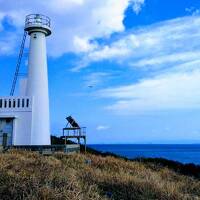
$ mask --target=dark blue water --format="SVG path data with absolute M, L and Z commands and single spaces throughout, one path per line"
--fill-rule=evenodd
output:
M 200 145 L 171 145 L 142 145 L 131 145 L 127 144 L 129 145 L 88 145 L 91 147 L 97 150 L 104 152 L 111 152 L 118 155 L 124 156 L 131 159 L 132 158 L 142 157 L 155 158 L 165 158 L 171 160 L 178 161 L 184 163 L 190 163 L 199 164 L 200 166 Z

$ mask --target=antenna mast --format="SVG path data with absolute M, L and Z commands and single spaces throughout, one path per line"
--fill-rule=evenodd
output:
M 12 85 L 10 92 L 10 96 L 13 96 L 14 94 L 17 81 L 19 74 L 20 67 L 23 54 L 24 50 L 25 43 L 27 34 L 27 31 L 24 31 L 23 37 L 21 45 L 19 54 L 18 58 L 15 72 L 13 80 Z

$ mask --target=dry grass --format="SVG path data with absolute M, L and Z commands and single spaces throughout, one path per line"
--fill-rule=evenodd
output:
M 34 200 L 45 199 L 88 200 L 101 200 L 105 199 L 122 200 L 152 200 L 150 199 L 173 200 L 200 199 L 200 181 L 194 179 L 190 177 L 180 175 L 166 168 L 160 168 L 156 170 L 152 169 L 141 163 L 137 162 L 125 161 L 121 159 L 110 157 L 103 157 L 90 154 L 82 155 L 84 154 L 65 155 L 61 153 L 56 154 L 53 156 L 45 157 L 36 153 L 19 151 L 12 151 L 0 155 L 0 199 L 4 200 L 17 199 L 29 199 Z

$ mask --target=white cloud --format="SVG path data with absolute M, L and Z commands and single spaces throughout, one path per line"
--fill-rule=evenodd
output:
M 200 58 L 200 51 L 187 51 L 189 52 L 184 52 L 168 54 L 163 56 L 150 58 L 149 59 L 145 59 L 145 58 L 137 62 L 133 63 L 133 66 L 140 67 L 151 66 L 167 64 L 177 62 L 186 62 L 190 61 L 197 60 Z
M 93 51 L 89 52 L 87 52 L 85 57 L 77 64 L 77 67 L 75 67 L 71 70 L 76 71 L 78 71 L 82 69 L 87 67 L 91 62 L 96 62 L 104 60 L 112 60 L 115 58 L 117 59 L 114 61 L 119 61 L 123 60 L 128 57 L 130 56 L 131 52 L 124 43 L 124 47 L 123 48 L 122 44 L 116 43 L 117 44 L 113 44 L 112 48 L 106 45 L 104 46 L 100 49 L 99 50 L 97 49 Z
M 88 86 L 97 86 L 101 85 L 101 84 L 106 82 L 106 80 L 110 79 L 112 75 L 108 74 L 110 73 L 102 72 L 94 72 L 90 74 L 85 77 L 84 82 L 85 80 L 85 85 Z
M 146 67 L 147 65 L 152 68 L 162 67 L 161 63 L 166 64 L 171 64 L 177 62 L 180 64 L 186 61 L 194 60 L 199 56 L 200 48 L 200 16 L 191 16 L 189 17 L 184 17 L 162 22 L 141 28 L 120 36 L 116 39 L 109 45 L 98 46 L 92 50 L 94 51 L 87 52 L 81 62 L 77 69 L 80 69 L 89 66 L 90 63 L 105 60 L 116 62 L 123 65 L 137 67 L 141 66 Z
M 115 103 L 106 107 L 108 109 L 120 114 L 125 114 L 132 115 L 140 113 L 156 111 L 170 110 L 183 109 L 193 109 L 200 108 L 200 70 L 196 70 L 186 73 L 171 73 L 141 80 L 137 83 L 129 85 L 112 88 L 105 89 L 98 92 L 98 96 L 101 98 L 105 98 L 105 97 L 114 99 Z
M 0 12 L 0 31 L 4 30 L 3 29 L 2 21 L 4 17 L 4 14 Z
M 0 56 L 1 54 L 6 55 L 10 55 L 14 53 L 16 47 L 14 42 L 13 44 L 13 41 L 18 41 L 16 35 L 8 34 L 6 34 L 6 38 L 5 36 L 4 40 L 0 40 Z
M 48 3 L 46 2 L 43 3 L 43 5 L 46 5 L 49 9 L 53 11 L 54 9 L 57 14 L 58 10 L 60 12 L 65 12 L 70 10 L 74 8 L 73 7 L 79 6 L 83 6 L 85 2 L 85 0 L 59 0 L 57 1 L 53 0 L 49 0 Z
M 78 36 L 74 36 L 74 43 L 73 41 L 74 47 L 76 52 L 86 52 L 94 50 L 96 48 L 97 44 L 93 43 L 90 43 L 89 39 L 87 38 L 81 38 Z
M 190 8 L 186 8 L 185 11 L 188 13 L 194 15 L 192 16 L 199 15 L 200 14 L 200 10 L 195 8 L 196 7 L 188 7 Z
M 107 130 L 111 127 L 103 125 L 98 125 L 100 126 L 97 126 L 96 130 L 99 131 Z
M 139 0 L 135 1 L 133 5 L 133 9 L 136 14 L 139 14 L 141 10 L 143 3 L 144 5 L 144 0 Z
M 49 51 L 51 55 L 55 56 L 59 56 L 67 52 L 74 52 L 76 53 L 93 50 L 93 44 L 90 45 L 90 41 L 98 37 L 107 37 L 111 34 L 115 32 L 119 32 L 124 31 L 124 26 L 123 22 L 125 11 L 129 5 L 138 4 L 138 0 L 100 0 L 102 1 L 96 0 L 41 0 L 29 1 L 25 0 L 15 1 L 11 0 L 3 1 L 5 0 L 0 0 L 0 25 L 5 17 L 9 18 L 10 23 L 17 29 L 16 33 L 12 32 L 12 34 L 19 34 L 23 29 L 25 15 L 32 13 L 41 13 L 49 16 L 52 20 L 53 35 L 49 39 Z M 4 41 L 4 37 L 0 37 L 0 41 Z M 4 29 L 4 32 L 7 33 L 7 30 Z M 13 43 L 16 41 L 12 41 Z M 18 44 L 12 45 L 14 46 Z
M 104 47 L 90 53 L 87 57 L 87 64 L 91 62 L 98 61 L 105 59 L 115 62 L 121 63 L 122 67 L 130 66 L 130 76 L 132 76 L 131 68 L 140 71 L 143 69 L 148 69 L 154 72 L 149 78 L 148 73 L 145 78 L 139 80 L 133 84 L 117 86 L 112 88 L 108 88 L 100 91 L 96 94 L 100 98 L 108 98 L 112 99 L 113 103 L 105 108 L 119 114 L 134 114 L 168 110 L 187 109 L 193 109 L 200 108 L 200 24 L 200 16 L 193 16 L 191 17 L 185 17 L 167 21 L 142 28 L 133 32 L 127 34 L 114 41 L 111 45 L 107 47 L 109 53 L 105 53 Z M 113 51 L 117 48 L 117 52 Z M 112 54 L 109 52 L 111 49 Z

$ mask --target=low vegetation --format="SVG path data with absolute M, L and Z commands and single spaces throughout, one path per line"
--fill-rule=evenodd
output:
M 183 175 L 173 170 L 166 167 L 161 167 L 156 164 L 139 161 L 130 161 L 110 156 L 95 155 L 90 153 L 86 154 L 80 154 L 66 155 L 62 153 L 57 153 L 52 156 L 43 156 L 37 153 L 13 150 L 0 155 L 0 199 L 4 200 L 17 199 L 26 199 L 37 200 L 41 199 L 78 200 L 98 200 L 102 199 L 125 200 L 151 200 L 155 199 L 168 200 L 193 200 L 200 199 L 200 181 L 195 177 Z

